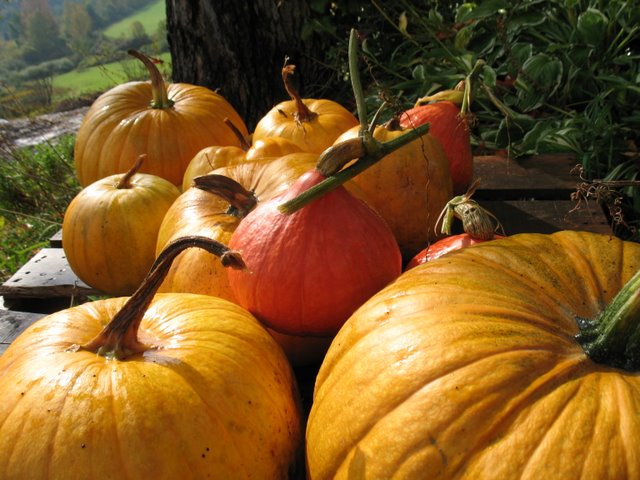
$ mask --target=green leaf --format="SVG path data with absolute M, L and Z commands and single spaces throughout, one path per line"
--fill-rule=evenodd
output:
M 477 20 L 485 18 L 501 12 L 502 10 L 506 10 L 510 4 L 505 0 L 486 0 L 479 5 L 468 3 L 463 4 L 458 10 L 456 17 L 456 22 L 466 22 L 470 20 Z
M 456 34 L 454 41 L 454 46 L 459 49 L 466 49 L 473 35 L 474 29 L 474 25 L 467 25 L 459 30 Z
M 577 30 L 585 42 L 591 45 L 596 46 L 600 45 L 604 42 L 607 29 L 609 22 L 606 16 L 598 10 L 593 8 L 589 8 L 584 12 L 579 15 L 577 25 Z
M 522 71 L 518 76 L 516 80 L 515 85 L 518 91 L 518 96 L 521 110 L 526 112 L 540 107 L 558 88 L 561 84 L 563 71 L 563 65 L 561 61 L 546 54 L 541 53 L 533 56 L 526 61 L 522 67 Z

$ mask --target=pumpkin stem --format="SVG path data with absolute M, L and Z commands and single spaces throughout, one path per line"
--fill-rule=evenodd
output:
M 304 103 L 296 89 L 293 86 L 290 80 L 290 76 L 293 75 L 295 69 L 295 65 L 285 65 L 282 69 L 281 73 L 285 88 L 287 92 L 295 103 L 297 111 L 295 115 L 295 120 L 300 123 L 305 122 L 309 122 L 316 118 L 318 114 L 310 110 Z
M 133 49 L 128 50 L 128 54 L 142 61 L 149 73 L 152 87 L 153 98 L 150 105 L 155 109 L 164 109 L 171 108 L 174 104 L 174 102 L 168 98 L 167 89 L 163 78 L 160 72 L 151 58 Z
M 146 159 L 147 155 L 145 154 L 141 154 L 133 165 L 126 174 L 123 175 L 116 186 L 117 189 L 128 189 L 132 188 L 131 181 L 132 177 L 138 172 L 143 163 Z
M 640 370 L 640 270 L 639 269 L 622 288 L 605 309 L 596 319 L 577 319 L 581 331 L 576 337 L 586 353 L 593 361 L 601 364 L 634 372 Z
M 244 188 L 241 184 L 229 177 L 218 174 L 208 174 L 194 178 L 193 183 L 194 187 L 214 194 L 220 197 L 229 203 L 231 207 L 230 213 L 241 219 L 256 207 L 258 200 L 254 193 Z
M 490 212 L 479 205 L 476 201 L 471 198 L 479 186 L 480 182 L 477 178 L 469 188 L 465 194 L 456 196 L 449 200 L 441 212 L 436 222 L 436 226 L 441 224 L 441 233 L 447 235 L 451 235 L 454 217 L 462 221 L 464 232 L 473 238 L 479 240 L 490 240 L 494 237 L 496 232 L 505 235 L 503 227 L 497 218 Z
M 427 133 L 429 129 L 429 124 L 424 124 L 412 129 L 408 129 L 405 134 L 383 143 L 374 138 L 367 125 L 367 118 L 363 91 L 357 66 L 357 31 L 352 28 L 349 43 L 349 57 L 350 75 L 355 97 L 360 124 L 359 137 L 341 142 L 330 147 L 321 154 L 315 169 L 327 178 L 288 201 L 278 207 L 283 214 L 292 214 L 314 200 L 333 190 L 365 170 L 387 155 Z M 354 159 L 357 160 L 343 170 L 342 167 Z
M 245 137 L 235 124 L 227 117 L 225 117 L 224 122 L 232 131 L 239 141 L 241 149 L 245 151 L 245 152 L 249 150 L 251 146 Z
M 127 301 L 121 309 L 96 337 L 80 348 L 102 355 L 109 358 L 123 359 L 135 354 L 143 352 L 152 348 L 138 340 L 138 329 L 146 311 L 160 285 L 163 281 L 175 257 L 187 248 L 198 247 L 218 256 L 225 267 L 240 269 L 246 268 L 244 262 L 239 253 L 231 250 L 223 244 L 207 237 L 189 236 L 180 238 L 168 244 L 158 256 L 143 282 Z

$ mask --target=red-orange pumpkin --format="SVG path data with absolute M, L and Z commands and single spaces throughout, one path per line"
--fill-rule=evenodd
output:
M 405 128 L 411 128 L 426 123 L 430 123 L 429 134 L 439 141 L 449 161 L 450 170 L 453 183 L 453 195 L 460 195 L 467 191 L 473 179 L 473 156 L 471 146 L 469 126 L 465 117 L 461 115 L 460 108 L 454 103 L 450 101 L 438 101 L 438 102 L 419 105 L 402 113 L 400 117 L 400 125 Z
M 368 298 L 399 275 L 401 267 L 401 255 L 396 241 L 390 229 L 376 212 L 341 186 L 317 199 L 289 216 L 281 213 L 277 207 L 326 178 L 315 169 L 306 173 L 283 194 L 260 204 L 241 221 L 232 236 L 229 245 L 241 253 L 247 265 L 246 271 L 228 271 L 229 282 L 238 302 L 269 327 L 277 331 L 294 335 L 334 335 L 351 313 Z

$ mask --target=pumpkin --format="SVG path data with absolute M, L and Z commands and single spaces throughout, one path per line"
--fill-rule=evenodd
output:
M 126 174 L 117 174 L 101 179 L 82 189 L 70 202 L 65 212 L 62 229 L 63 250 L 73 272 L 85 283 L 109 295 L 130 295 L 139 285 L 153 263 L 156 256 L 155 246 L 159 229 L 166 213 L 180 194 L 179 189 L 167 180 L 151 174 L 137 173 L 146 158 L 143 154 Z
M 271 136 L 287 138 L 300 147 L 303 151 L 319 154 L 334 143 L 337 137 L 350 128 L 358 125 L 358 121 L 353 114 L 340 104 L 328 99 L 302 99 L 291 83 L 289 78 L 295 69 L 295 65 L 286 65 L 282 71 L 282 75 L 285 87 L 292 100 L 280 102 L 258 121 L 252 136 L 254 142 Z
M 401 255 L 393 234 L 382 218 L 365 203 L 340 186 L 318 198 L 293 214 L 284 214 L 277 207 L 317 185 L 326 177 L 317 170 L 313 169 L 303 175 L 282 194 L 260 204 L 245 216 L 232 234 L 229 245 L 243 255 L 248 269 L 227 272 L 230 285 L 238 302 L 274 331 L 292 335 L 329 336 L 334 335 L 351 313 L 368 298 L 400 274 L 401 266 Z
M 408 261 L 428 243 L 440 237 L 435 228 L 439 214 L 452 196 L 451 178 L 447 158 L 439 142 L 427 133 L 391 153 L 355 177 L 353 181 L 363 192 L 368 202 L 384 219 L 389 225 L 397 240 L 405 260 Z M 400 127 L 393 121 L 386 125 L 376 127 L 373 137 L 381 142 L 387 142 L 406 134 L 407 130 Z M 336 145 L 359 135 L 359 127 L 347 131 L 336 140 Z
M 151 82 L 134 81 L 119 85 L 102 94 L 90 107 L 77 132 L 74 154 L 75 167 L 80 184 L 86 186 L 102 178 L 128 170 L 130 159 L 146 153 L 150 159 L 141 171 L 163 177 L 177 186 L 182 184 L 183 176 L 188 164 L 198 151 L 210 145 L 240 145 L 237 136 L 224 122 L 228 118 L 245 136 L 249 135 L 244 122 L 231 105 L 220 95 L 204 87 L 181 83 L 165 84 L 157 68 L 149 58 L 134 51 L 129 52 L 141 60 L 149 70 Z
M 352 478 L 561 479 L 615 479 L 640 477 L 640 456 L 636 445 L 640 434 L 640 380 L 637 357 L 640 302 L 640 245 L 603 234 L 563 231 L 552 234 L 519 234 L 464 249 L 411 269 L 364 304 L 345 324 L 332 343 L 318 374 L 306 434 L 308 470 L 311 480 Z
M 302 151 L 298 146 L 289 140 L 278 137 L 270 137 L 257 141 L 251 145 L 247 145 L 246 150 L 233 146 L 220 147 L 218 146 L 207 147 L 196 154 L 189 164 L 183 178 L 183 192 L 192 186 L 193 179 L 197 176 L 209 173 L 219 168 L 239 163 L 265 160 L 269 161 L 275 158 Z
M 429 133 L 440 142 L 449 162 L 450 170 L 453 183 L 453 191 L 454 195 L 460 195 L 467 191 L 473 181 L 473 156 L 471 146 L 470 131 L 467 119 L 461 113 L 459 106 L 452 101 L 445 100 L 432 103 L 421 104 L 420 100 L 416 106 L 402 113 L 399 118 L 400 124 L 403 128 L 411 128 L 426 123 L 430 124 Z
M 227 244 L 242 218 L 258 204 L 281 193 L 301 175 L 315 165 L 318 155 L 306 153 L 294 153 L 278 158 L 273 158 L 222 167 L 213 171 L 213 174 L 234 180 L 252 193 L 250 198 L 241 196 L 221 197 L 205 186 L 189 188 L 171 205 L 164 218 L 159 232 L 156 253 L 160 253 L 169 243 L 181 237 L 193 235 L 205 236 Z M 226 271 L 218 259 L 199 249 L 190 249 L 181 253 L 174 261 L 160 288 L 160 292 L 180 292 L 210 295 L 237 302 L 230 286 Z M 287 335 L 268 329 L 284 350 L 291 364 L 296 367 L 319 364 L 333 337 L 302 338 L 294 335 Z M 268 152 L 275 152 L 278 144 L 284 148 L 292 148 L 286 141 L 266 142 L 256 142 L 252 147 Z
M 301 443 L 301 417 L 294 376 L 281 349 L 253 316 L 231 302 L 202 295 L 180 294 L 153 295 L 162 267 L 172 257 L 167 255 L 132 297 L 100 300 L 57 312 L 33 324 L 10 345 L 0 360 L 0 479 L 84 479 L 143 478 L 166 479 L 241 478 L 284 479 L 295 463 Z M 241 260 L 219 246 L 214 251 L 227 257 L 226 263 L 240 268 Z M 183 245 L 203 246 L 207 241 L 189 239 Z

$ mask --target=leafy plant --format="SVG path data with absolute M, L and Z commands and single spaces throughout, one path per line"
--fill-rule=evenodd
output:
M 368 101 L 373 110 L 384 101 L 390 102 L 397 111 L 412 105 L 420 97 L 445 88 L 453 88 L 462 80 L 472 80 L 472 109 L 476 122 L 472 133 L 476 151 L 506 149 L 512 157 L 548 153 L 573 153 L 587 180 L 625 181 L 628 185 L 621 190 L 626 210 L 632 215 L 621 235 L 639 239 L 636 229 L 640 224 L 640 190 L 635 182 L 639 180 L 640 160 L 637 151 L 640 117 L 635 107 L 640 99 L 640 5 L 626 0 L 601 1 L 593 0 L 521 0 L 517 1 L 491 0 L 473 3 L 397 1 L 383 3 L 377 0 L 359 2 L 345 1 L 331 2 L 331 12 L 327 12 L 327 2 L 314 2 L 317 10 L 338 21 L 357 18 L 372 81 Z M 320 35 L 333 34 L 322 20 L 311 22 L 309 28 Z M 333 55 L 339 59 L 346 46 L 341 44 Z

